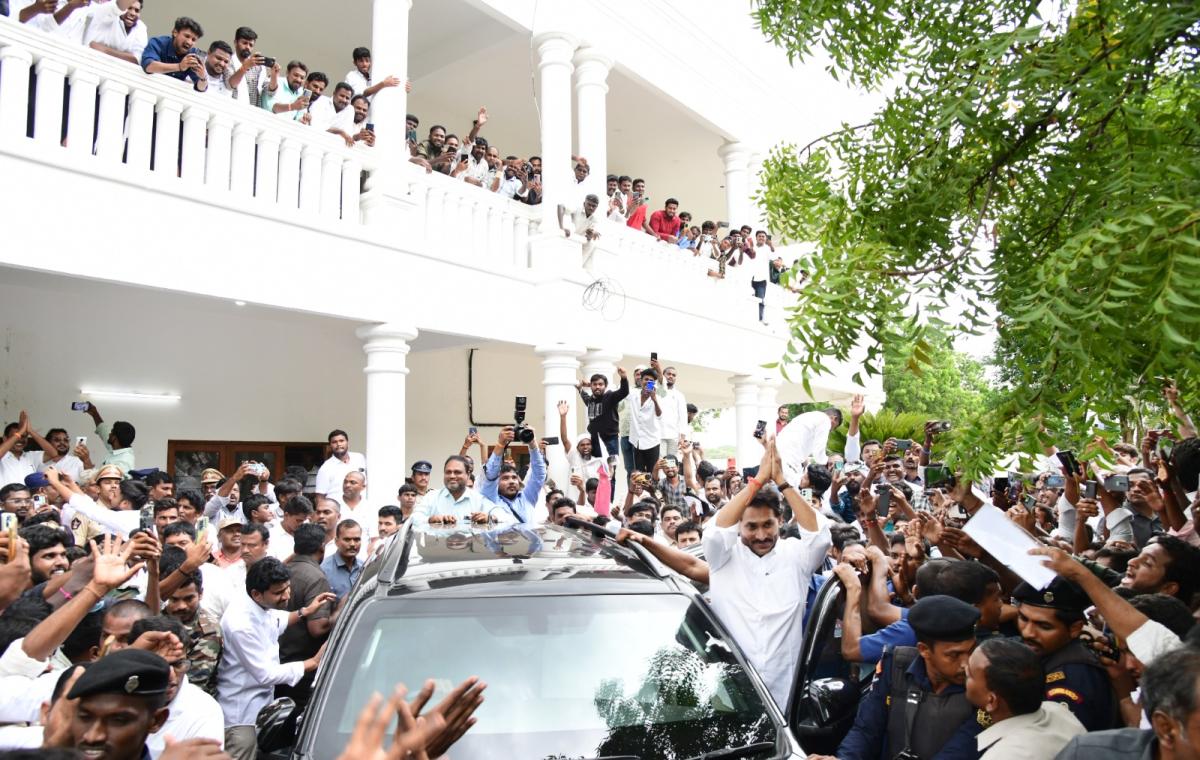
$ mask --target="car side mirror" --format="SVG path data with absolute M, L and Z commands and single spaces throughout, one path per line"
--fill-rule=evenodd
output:
M 809 686 L 807 696 L 810 717 L 817 726 L 829 727 L 855 714 L 860 696 L 859 688 L 849 680 L 840 678 L 815 679 Z
M 293 699 L 285 697 L 274 701 L 259 711 L 256 722 L 258 751 L 265 753 L 271 753 L 291 747 L 295 743 L 297 732 L 297 706 Z

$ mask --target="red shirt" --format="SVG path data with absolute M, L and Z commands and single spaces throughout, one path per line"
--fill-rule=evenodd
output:
M 645 220 L 648 207 L 644 204 L 640 205 L 628 219 L 627 224 L 630 227 L 640 231 Z
M 660 240 L 669 241 L 669 237 L 677 237 L 679 233 L 681 225 L 681 220 L 677 215 L 668 219 L 665 211 L 661 209 L 650 215 L 649 226 L 656 234 Z

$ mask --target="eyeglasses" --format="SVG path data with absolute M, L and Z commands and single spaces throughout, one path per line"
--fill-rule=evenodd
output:
M 7 498 L 4 503 L 18 505 L 29 505 L 33 503 L 33 500 L 30 498 Z

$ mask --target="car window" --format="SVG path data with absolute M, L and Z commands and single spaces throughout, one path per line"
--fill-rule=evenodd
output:
M 543 596 L 441 599 L 383 599 L 363 605 L 333 659 L 331 675 L 315 698 L 317 727 L 305 726 L 309 757 L 336 757 L 352 730 L 359 710 L 373 692 L 388 694 L 398 681 L 415 690 L 431 677 L 437 685 L 433 703 L 464 679 L 475 674 L 488 683 L 485 702 L 476 715 L 478 723 L 450 752 L 456 760 L 469 758 L 633 755 L 645 758 L 692 757 L 715 748 L 776 741 L 776 728 L 750 679 L 703 611 L 686 596 L 673 594 L 577 596 Z

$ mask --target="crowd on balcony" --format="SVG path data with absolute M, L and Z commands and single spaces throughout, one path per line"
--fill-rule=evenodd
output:
M 781 707 L 786 704 L 811 604 L 826 583 L 844 595 L 834 656 L 877 673 L 836 756 L 843 758 L 893 757 L 913 741 L 917 757 L 1072 758 L 1099 751 L 1103 757 L 1182 757 L 1138 749 L 1184 741 L 1200 710 L 1200 630 L 1195 624 L 1200 578 L 1199 438 L 1172 385 L 1165 392 L 1176 425 L 1150 430 L 1137 445 L 1097 440 L 1078 454 L 1051 448 L 1030 470 L 974 481 L 931 461 L 952 421 L 928 421 L 923 440 L 864 440 L 862 397 L 853 398 L 843 452 L 828 452 L 829 436 L 845 422 L 835 407 L 758 422 L 761 461 L 714 465 L 695 442 L 678 371 L 654 360 L 633 370 L 581 378 L 577 387 L 588 416 L 587 432 L 568 439 L 568 402 L 560 403 L 558 436 L 520 447 L 514 426 L 502 428 L 490 449 L 473 428 L 457 452 L 445 452 L 438 488 L 432 461 L 416 461 L 395 496 L 370 485 L 380 465 L 369 463 L 341 429 L 328 434 L 328 458 L 316 468 L 290 467 L 277 476 L 257 461 L 177 478 L 135 459 L 135 424 L 105 421 L 94 404 L 80 403 L 94 438 L 36 424 L 25 414 L 5 428 L 0 447 L 0 500 L 6 529 L 0 536 L 0 748 L 96 748 L 97 695 L 145 696 L 151 718 L 132 720 L 111 760 L 157 757 L 253 758 L 257 713 L 277 695 L 305 704 L 329 634 L 363 569 L 407 529 L 449 536 L 513 525 L 543 532 L 581 520 L 605 527 L 616 543 L 638 543 L 672 571 L 705 587 L 712 606 Z M 556 485 L 548 476 L 547 459 L 567 456 L 571 482 Z M 1051 576 L 1037 581 L 1030 562 Z

